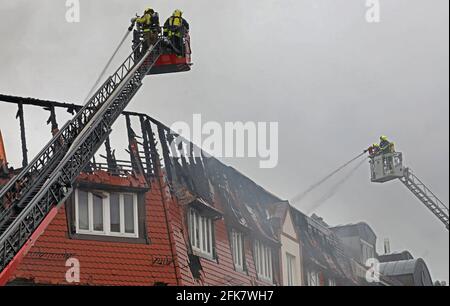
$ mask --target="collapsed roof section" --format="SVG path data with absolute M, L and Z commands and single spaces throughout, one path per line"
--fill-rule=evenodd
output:
M 291 211 L 300 239 L 303 252 L 304 265 L 307 269 L 324 273 L 326 277 L 339 280 L 341 284 L 354 285 L 358 284 L 358 280 L 354 277 L 351 259 L 344 254 L 344 246 L 334 232 L 319 222 L 305 215 L 296 209 L 292 209 Z

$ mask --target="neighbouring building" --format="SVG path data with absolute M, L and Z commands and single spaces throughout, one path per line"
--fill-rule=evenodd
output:
M 350 258 L 352 258 L 352 267 L 354 275 L 361 280 L 366 279 L 367 268 L 366 266 L 369 259 L 376 258 L 376 248 L 377 236 L 370 226 L 364 222 L 359 222 L 361 223 L 344 225 L 331 228 L 331 229 L 344 245 L 346 254 Z
M 278 240 L 281 244 L 281 247 L 279 256 L 281 264 L 282 282 L 283 286 L 299 286 L 305 284 L 303 277 L 300 238 L 294 224 L 291 211 L 293 209 L 288 202 L 282 202 L 280 203 L 276 203 L 270 206 L 268 210 L 270 219 Z
M 402 252 L 385 254 L 378 256 L 378 260 L 381 262 L 380 267 L 380 273 L 397 281 L 406 286 L 433 286 L 433 282 L 429 271 L 425 261 L 421 258 L 415 259 L 407 250 Z
M 293 216 L 294 224 L 298 233 L 301 246 L 301 253 L 304 284 L 308 286 L 350 286 L 359 284 L 352 270 L 351 259 L 345 255 L 344 246 L 339 239 L 323 220 L 314 215 L 310 218 L 297 210 L 291 209 Z

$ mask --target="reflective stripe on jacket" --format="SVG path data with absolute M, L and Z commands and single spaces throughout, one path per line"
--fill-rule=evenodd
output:
M 164 31 L 169 37 L 176 36 L 181 37 L 182 35 L 181 28 L 182 30 L 183 22 L 183 18 L 178 16 L 172 16 L 167 20 Z

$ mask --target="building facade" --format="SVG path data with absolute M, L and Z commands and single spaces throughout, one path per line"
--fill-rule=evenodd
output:
M 268 210 L 270 219 L 278 240 L 281 245 L 279 257 L 281 265 L 282 283 L 283 286 L 299 286 L 305 284 L 302 269 L 303 268 L 301 254 L 300 238 L 294 224 L 291 211 L 292 208 L 288 202 L 282 202 L 280 203 L 276 203 L 270 206 Z

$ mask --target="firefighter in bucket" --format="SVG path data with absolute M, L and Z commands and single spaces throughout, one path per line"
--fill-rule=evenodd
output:
M 164 25 L 164 36 L 168 38 L 172 44 L 172 45 L 176 52 L 179 56 L 183 56 L 190 51 L 185 49 L 189 47 L 189 43 L 188 38 L 185 45 L 185 38 L 187 38 L 189 33 L 189 24 L 183 17 L 183 12 L 178 9 L 174 11 L 171 17 L 168 18 Z

